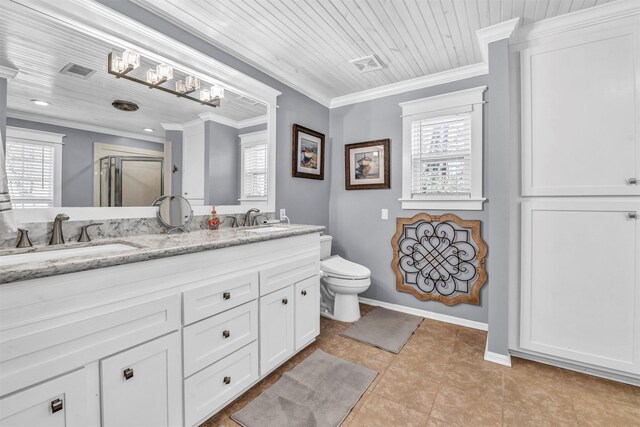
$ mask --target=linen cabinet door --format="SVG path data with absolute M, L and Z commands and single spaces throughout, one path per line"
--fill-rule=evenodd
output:
M 140 427 L 147 426 L 152 427 L 173 426 L 182 425 L 182 398 L 181 385 L 182 379 L 180 358 L 181 348 L 179 331 L 102 360 L 101 364 L 101 382 L 103 427 Z
M 320 294 L 319 290 L 320 282 L 319 276 L 316 275 L 295 284 L 295 350 L 297 351 L 315 339 L 320 334 Z
M 640 201 L 536 201 L 523 204 L 523 227 L 521 321 L 520 345 L 523 349 L 629 373 L 640 373 L 640 237 L 640 221 L 633 217 L 640 214 Z
M 87 403 L 87 378 L 86 370 L 82 369 L 14 394 L 0 400 L 0 427 L 16 427 L 20 426 L 27 427 L 86 427 L 89 423 L 86 411 Z
M 294 303 L 293 286 L 289 286 L 260 298 L 260 372 L 263 376 L 284 361 L 294 353 Z

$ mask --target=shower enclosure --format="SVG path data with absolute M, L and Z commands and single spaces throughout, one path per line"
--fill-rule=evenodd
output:
M 99 207 L 151 206 L 153 201 L 164 194 L 163 157 L 132 156 L 105 156 L 100 159 L 100 188 Z

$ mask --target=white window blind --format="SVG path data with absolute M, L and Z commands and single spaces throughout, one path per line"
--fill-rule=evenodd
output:
M 49 207 L 54 207 L 55 150 L 52 145 L 35 142 L 17 141 L 8 140 L 6 146 L 6 166 L 10 198 L 14 208 Z
M 243 146 L 243 198 L 267 198 L 267 146 L 265 142 L 258 144 L 247 144 Z
M 471 196 L 471 113 L 420 120 L 416 120 L 411 123 L 412 170 L 411 189 L 412 196 Z

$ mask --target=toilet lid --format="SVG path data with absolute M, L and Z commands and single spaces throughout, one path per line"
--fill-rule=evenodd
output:
M 330 276 L 352 279 L 362 279 L 370 277 L 371 272 L 368 268 L 353 262 L 344 259 L 339 256 L 333 256 L 321 261 L 321 268 L 322 272 Z

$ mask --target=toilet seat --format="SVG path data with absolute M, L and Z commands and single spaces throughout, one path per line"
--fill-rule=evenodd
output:
M 327 277 L 345 280 L 358 280 L 369 279 L 371 275 L 371 271 L 367 268 L 359 264 L 346 260 L 341 257 L 336 255 L 328 258 L 321 261 L 321 271 Z

